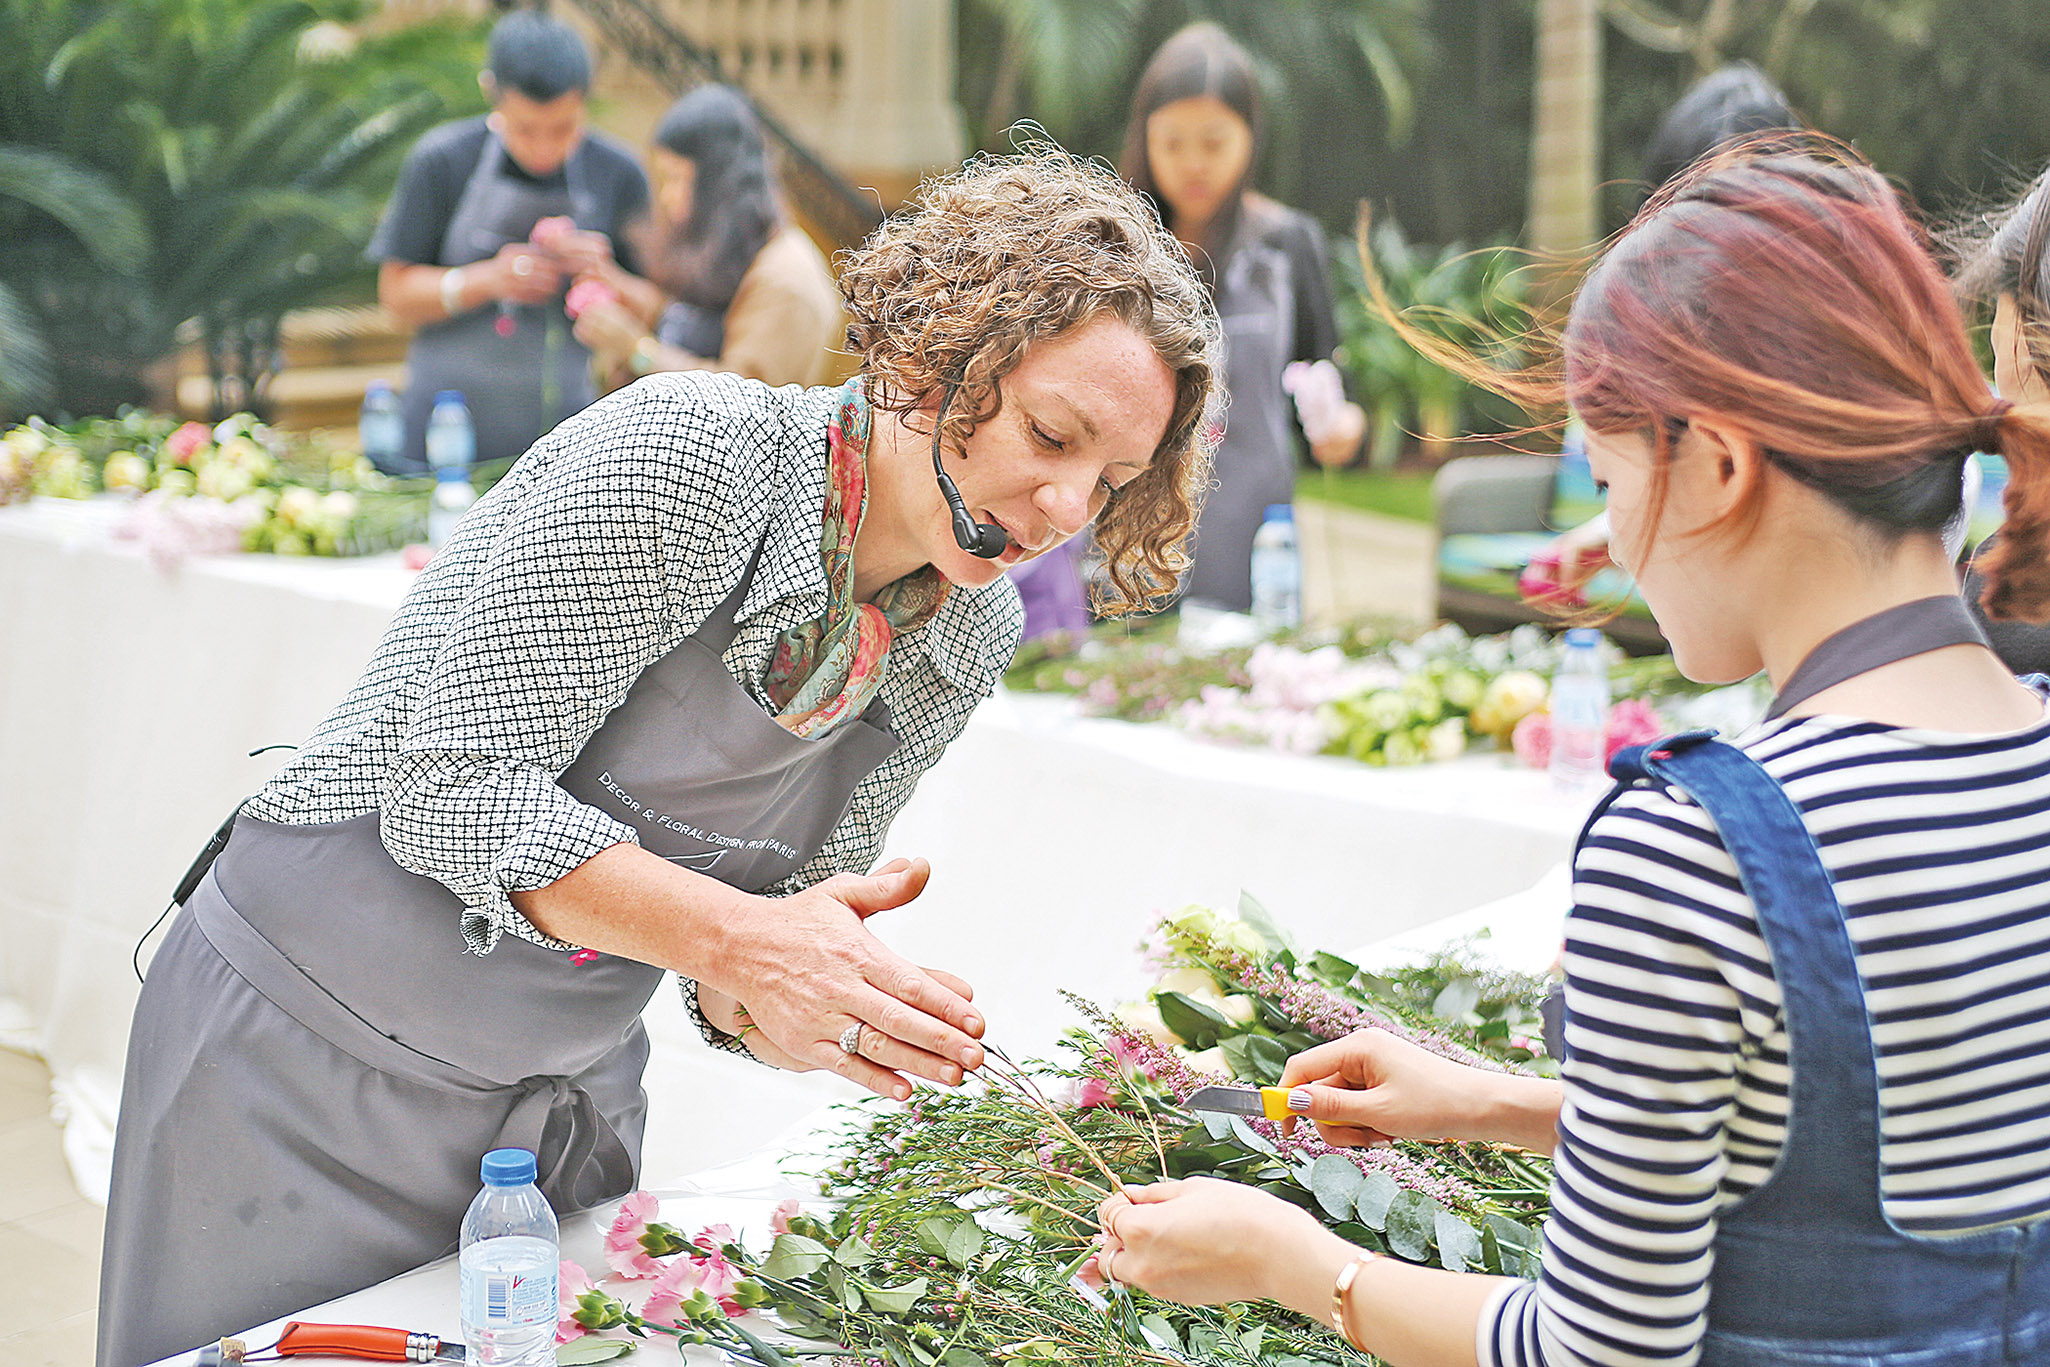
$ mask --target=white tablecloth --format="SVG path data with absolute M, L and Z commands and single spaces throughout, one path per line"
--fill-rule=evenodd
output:
M 73 1169 L 85 1193 L 101 1198 L 135 983 L 128 956 L 204 838 L 281 760 L 249 750 L 303 737 L 351 683 L 413 577 L 392 556 L 355 562 L 228 557 L 196 561 L 167 576 L 106 535 L 112 508 L 44 500 L 0 512 L 0 1040 L 42 1052 L 54 1071 Z M 1383 938 L 1524 890 L 1565 858 L 1583 805 L 1559 799 L 1543 777 L 1490 755 L 1398 771 L 1210 746 L 1165 728 L 1078 719 L 1062 699 L 1001 695 L 983 707 L 898 820 L 887 853 L 930 856 L 936 875 L 921 900 L 872 922 L 883 938 L 919 961 L 957 971 L 976 985 L 996 1042 L 1025 1055 L 1049 1048 L 1071 1016 L 1054 991 L 1062 986 L 1109 1003 L 1144 986 L 1134 949 L 1155 914 L 1194 902 L 1230 906 L 1248 888 L 1306 943 L 1343 947 Z M 656 1182 L 723 1164 L 847 1089 L 833 1078 L 779 1074 L 701 1047 L 666 990 L 649 1013 L 655 1048 L 645 1172 Z

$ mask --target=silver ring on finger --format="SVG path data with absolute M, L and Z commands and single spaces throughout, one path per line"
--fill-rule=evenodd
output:
M 861 1053 L 860 1047 L 862 1031 L 867 1028 L 864 1022 L 856 1021 L 843 1030 L 838 1041 L 839 1047 L 844 1054 L 859 1057 Z
M 1107 1283 L 1122 1285 L 1111 1267 L 1115 1251 L 1106 1246 L 1097 1256 L 1098 1269 Z
M 512 270 L 515 275 L 523 278 L 531 274 L 533 270 L 533 264 L 530 258 L 523 256 L 516 256 L 513 261 Z

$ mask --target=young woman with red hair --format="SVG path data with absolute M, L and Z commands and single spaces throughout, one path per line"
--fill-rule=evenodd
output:
M 1552 1210 L 1536 1281 L 1454 1274 L 1364 1253 L 1264 1192 L 1203 1180 L 1132 1189 L 1104 1203 L 1102 1273 L 1184 1302 L 1270 1297 L 1329 1323 L 1387 1362 L 2050 1365 L 2050 680 L 2013 678 L 1965 614 L 1939 533 L 1960 502 L 1960 464 L 1974 449 L 2004 455 L 2012 470 L 2001 550 L 1980 566 L 1992 615 L 2050 616 L 2050 405 L 1995 398 L 1980 375 L 1957 307 L 1920 230 L 1885 180 L 1838 157 L 1784 146 L 1726 154 L 1657 196 L 1587 278 L 1564 335 L 1563 396 L 1586 424 L 1595 476 L 1607 485 L 1616 559 L 1634 575 L 1689 677 L 1715 683 L 1766 671 L 1780 691 L 1772 716 L 1735 743 L 1680 737 L 1637 755 L 1582 835 L 1565 956 L 1568 1043 L 1560 1081 L 1467 1069 L 1370 1030 L 1299 1055 L 1285 1072 L 1292 1107 L 1340 1145 L 1400 1138 L 1510 1141 L 1556 1157 Z

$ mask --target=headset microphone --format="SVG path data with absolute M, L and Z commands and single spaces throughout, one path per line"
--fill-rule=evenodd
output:
M 942 461 L 941 421 L 957 387 L 950 384 L 936 416 L 932 455 L 934 471 L 941 491 L 950 511 L 953 535 L 962 549 L 980 558 L 993 559 L 1003 554 L 1009 545 L 1008 533 L 996 523 L 978 523 L 969 512 L 956 486 L 944 469 Z

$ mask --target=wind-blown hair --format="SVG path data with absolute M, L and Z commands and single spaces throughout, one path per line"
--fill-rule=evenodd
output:
M 1891 185 L 1847 149 L 1810 135 L 1745 144 L 1701 163 L 1654 195 L 1582 282 L 1553 361 L 1511 374 L 1421 332 L 1382 307 L 1411 342 L 1463 375 L 1538 410 L 1569 404 L 1593 431 L 1641 433 L 1653 446 L 1649 526 L 1659 523 L 1676 437 L 1690 420 L 1710 420 L 1749 437 L 1772 466 L 1822 493 L 1882 543 L 1913 533 L 1936 534 L 1960 509 L 1962 463 L 1975 450 L 2003 455 L 2011 470 L 2002 546 L 1981 562 L 1988 616 L 2039 620 L 2050 613 L 2050 405 L 2016 406 L 1991 394 L 1974 355 L 1956 299 L 1934 258 L 1930 238 Z M 1749 489 L 1727 519 L 1707 530 L 1739 534 L 1754 522 L 1763 498 L 1762 482 Z
M 1035 343 L 1058 338 L 1102 315 L 1117 317 L 1145 338 L 1173 374 L 1176 400 L 1149 467 L 1110 499 L 1095 521 L 1095 540 L 1105 559 L 1108 585 L 1098 585 L 1097 609 L 1109 617 L 1162 607 L 1170 600 L 1188 564 L 1187 544 L 1211 471 L 1206 411 L 1212 402 L 1220 341 L 1215 310 L 1187 255 L 1137 193 L 1110 171 L 1050 145 L 1033 145 L 1018 155 L 979 155 L 957 172 L 925 182 L 914 206 L 894 215 L 845 258 L 840 280 L 850 316 L 849 347 L 861 355 L 876 406 L 901 415 L 938 401 L 958 385 L 941 423 L 956 444 L 1002 410 L 1001 383 Z
M 652 278 L 671 295 L 709 310 L 722 311 L 729 305 L 743 277 L 781 222 L 767 148 L 747 97 L 729 86 L 707 83 L 680 97 L 666 112 L 653 135 L 656 145 L 694 164 L 691 214 L 686 223 L 671 225 L 650 254 Z

